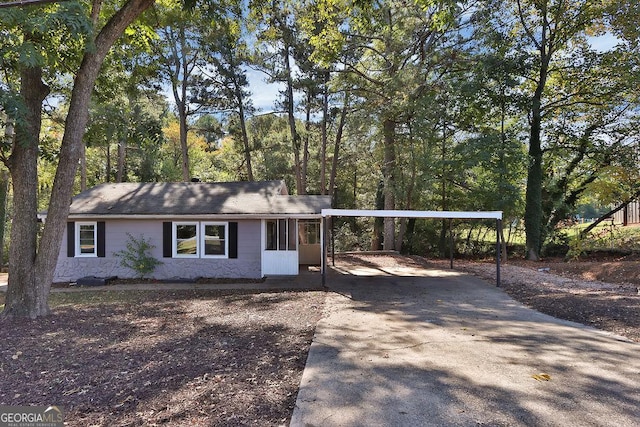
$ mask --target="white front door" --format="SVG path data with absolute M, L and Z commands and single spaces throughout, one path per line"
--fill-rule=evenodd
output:
M 263 276 L 274 275 L 297 275 L 299 271 L 299 264 L 297 226 L 297 220 L 293 219 L 271 219 L 262 221 L 262 272 Z

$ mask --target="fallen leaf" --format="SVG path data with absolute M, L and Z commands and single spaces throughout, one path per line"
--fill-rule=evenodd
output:
M 543 373 L 539 374 L 535 374 L 531 377 L 538 381 L 549 381 L 551 380 L 551 376 L 547 374 Z

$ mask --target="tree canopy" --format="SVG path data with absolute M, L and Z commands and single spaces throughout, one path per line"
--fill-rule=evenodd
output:
M 561 223 L 574 216 L 582 204 L 617 204 L 638 194 L 639 72 L 638 6 L 636 1 L 553 0 L 413 1 L 308 0 L 187 2 L 168 0 L 70 0 L 0 9 L 0 68 L 0 124 L 4 128 L 0 157 L 11 173 L 11 259 L 28 260 L 12 264 L 9 302 L 4 312 L 35 317 L 47 313 L 46 299 L 71 195 L 88 186 L 110 181 L 243 180 L 284 179 L 295 193 L 333 194 L 338 207 L 504 211 L 509 224 L 523 225 L 526 232 L 525 256 L 538 260 Z M 447 250 L 446 224 L 387 219 L 384 224 L 349 219 L 337 227 L 354 246 L 441 253 Z M 36 210 L 48 209 L 48 218 L 39 240 Z M 256 102 L 270 86 L 278 92 L 269 106 Z M 472 226 L 460 223 L 459 232 L 471 233 Z M 603 38 L 611 43 L 603 50 L 595 42 Z

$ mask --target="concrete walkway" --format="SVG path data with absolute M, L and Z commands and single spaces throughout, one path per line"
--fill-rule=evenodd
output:
M 524 307 L 494 286 L 475 278 L 448 271 L 409 271 L 405 269 L 395 271 L 357 271 L 364 277 L 333 272 L 328 277 L 329 293 L 324 317 L 317 325 L 290 426 L 640 426 L 640 346 L 618 337 L 573 323 L 559 320 Z M 423 277 L 401 277 L 416 273 Z

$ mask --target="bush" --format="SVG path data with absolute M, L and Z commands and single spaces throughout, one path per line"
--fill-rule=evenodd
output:
M 150 251 L 156 246 L 150 244 L 142 235 L 137 239 L 132 236 L 131 234 L 127 233 L 129 239 L 126 245 L 126 249 L 114 253 L 114 256 L 120 258 L 120 265 L 130 269 L 137 273 L 137 278 L 144 278 L 144 276 L 153 272 L 158 265 L 162 264 L 162 262 L 150 255 Z

